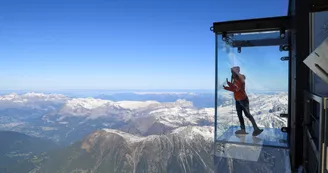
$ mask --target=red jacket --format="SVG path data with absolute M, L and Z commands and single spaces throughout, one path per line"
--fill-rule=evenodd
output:
M 225 86 L 224 89 L 230 91 L 232 91 L 234 93 L 234 97 L 236 101 L 238 101 L 243 100 L 247 98 L 247 95 L 245 91 L 245 76 L 243 75 L 239 75 L 239 79 L 237 81 L 236 79 L 232 82 L 234 83 L 228 82 L 228 87 Z

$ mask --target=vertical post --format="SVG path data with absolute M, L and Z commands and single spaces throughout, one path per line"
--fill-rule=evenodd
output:
M 320 122 L 319 127 L 319 147 L 318 152 L 319 150 L 319 155 L 318 172 L 321 173 L 322 173 L 323 169 L 322 168 L 323 160 L 322 156 L 323 148 L 324 141 L 323 143 L 324 128 L 325 118 L 324 116 L 326 115 L 323 114 L 324 110 L 324 106 L 323 102 L 324 100 L 322 99 L 320 103 L 320 107 L 319 114 L 320 117 L 319 124 Z
M 215 110 L 214 125 L 215 129 L 214 130 L 214 134 L 215 132 L 214 136 L 215 140 L 214 138 L 215 142 L 217 138 L 217 117 L 218 115 L 217 110 L 218 102 L 217 104 L 218 96 L 218 36 L 219 35 L 215 34 L 215 102 L 213 103 L 215 103 L 214 107 L 215 105 Z
M 291 131 L 291 104 L 292 96 L 291 98 L 292 90 L 291 84 L 292 78 L 291 79 L 292 70 L 292 61 L 294 61 L 292 57 L 292 52 L 293 51 L 289 50 L 288 55 L 289 55 L 288 68 L 288 121 L 288 133 L 287 137 L 288 141 L 288 146 L 290 149 L 291 143 L 291 139 L 290 135 Z M 288 31 L 288 43 L 292 48 L 292 38 L 291 36 L 292 32 L 290 31 Z M 290 0 L 289 4 L 291 2 Z
M 303 153 L 302 158 L 303 156 L 302 163 L 305 170 L 306 170 L 308 166 L 308 142 L 307 137 L 308 137 L 307 133 L 308 115 L 307 116 L 308 112 L 309 101 L 308 96 L 306 92 L 304 92 L 304 98 L 303 96 L 304 106 L 303 104 L 304 108 L 303 117 L 304 117 L 303 126 L 304 126 L 303 131 L 303 149 Z
M 323 132 L 321 132 L 323 136 L 322 136 L 324 141 L 323 142 L 322 153 L 321 151 L 322 155 L 321 157 L 322 159 L 322 168 L 321 172 L 326 172 L 327 153 L 327 131 L 328 133 L 327 129 L 328 125 L 327 119 L 328 121 L 327 114 L 328 116 L 327 112 L 328 114 L 327 107 L 327 98 L 323 98 L 323 117 L 325 117 L 324 120 L 324 127 Z
M 327 153 L 328 153 L 327 149 L 328 135 L 327 137 L 328 129 L 328 117 L 327 119 L 328 115 L 328 98 L 325 98 L 324 100 L 324 104 L 325 118 L 326 116 L 325 123 L 325 131 L 324 136 L 325 140 L 324 151 L 323 156 L 324 154 L 324 168 L 323 172 L 327 173 L 328 172 L 327 169 L 328 168 L 327 165 Z
M 319 159 L 320 157 L 319 164 L 319 171 L 320 173 L 324 173 L 326 158 L 325 160 L 326 146 L 326 128 L 327 124 L 326 109 L 326 98 L 322 98 L 320 106 L 320 112 L 319 110 L 320 120 L 320 127 L 319 134 L 320 132 L 319 141 L 319 145 L 320 143 L 319 150 Z
M 293 24 L 291 36 L 292 47 L 291 50 L 291 72 L 290 76 L 291 88 L 291 92 L 290 96 L 291 100 L 288 102 L 291 104 L 290 108 L 291 112 L 290 119 L 290 132 L 291 164 L 293 169 L 296 170 L 298 166 L 302 164 L 303 136 L 306 134 L 303 134 L 303 125 L 302 127 L 304 109 L 303 104 L 303 90 L 309 90 L 309 70 L 303 62 L 305 58 L 309 55 L 309 44 L 310 40 L 309 35 L 310 31 L 309 28 L 309 4 L 310 0 L 299 1 L 297 0 L 291 0 L 291 4 L 290 13 L 292 18 Z
M 214 147 L 213 146 L 214 152 L 214 169 L 216 173 L 218 168 L 216 154 L 217 150 L 216 146 L 217 136 L 217 103 L 218 95 L 217 91 L 218 85 L 218 36 L 215 32 L 215 98 L 214 104 L 215 108 L 214 115 L 214 143 L 213 141 Z

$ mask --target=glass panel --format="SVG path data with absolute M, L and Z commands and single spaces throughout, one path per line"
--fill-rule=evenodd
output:
M 287 135 L 281 131 L 281 127 L 287 127 L 287 118 L 280 117 L 280 114 L 288 114 L 288 61 L 280 61 L 281 57 L 289 56 L 287 51 L 279 52 L 279 46 L 261 47 L 250 47 L 241 49 L 241 53 L 237 53 L 237 48 L 233 48 L 230 44 L 226 44 L 220 35 L 218 37 L 219 42 L 218 47 L 218 85 L 217 92 L 219 97 L 217 108 L 217 126 L 216 141 L 224 143 L 237 143 L 245 145 L 260 145 L 276 147 L 287 147 Z M 257 130 L 252 130 L 257 126 L 264 131 L 258 135 L 254 143 L 253 133 L 261 132 Z M 238 73 L 237 77 L 232 77 L 231 67 L 239 67 Z M 241 129 L 245 129 L 248 134 L 243 136 L 235 133 Z M 253 38 L 260 38 L 254 34 Z
M 279 52 L 279 46 L 261 47 L 247 47 L 241 49 L 241 53 L 237 53 L 238 49 L 233 47 L 231 43 L 227 40 L 223 41 L 222 36 L 218 34 L 217 39 L 217 58 L 218 62 L 217 67 L 217 86 L 216 90 L 217 94 L 216 118 L 215 149 L 215 166 L 216 172 L 252 173 L 257 172 L 273 172 L 290 173 L 290 166 L 289 153 L 287 139 L 287 134 L 281 131 L 281 127 L 287 127 L 287 123 L 288 119 L 280 116 L 280 114 L 288 114 L 288 61 L 281 61 L 281 57 L 288 56 L 288 52 Z M 250 36 L 237 35 L 235 39 L 247 39 L 276 38 L 272 34 L 268 34 L 259 33 L 258 35 L 254 34 Z M 239 134 L 241 129 L 245 129 L 246 134 Z M 231 75 L 233 71 L 235 75 Z
M 290 169 L 289 150 L 287 149 L 253 146 L 247 146 L 231 144 L 225 144 L 217 148 L 216 154 L 218 156 L 215 161 L 216 172 L 221 173 L 231 172 L 236 173 L 291 173 Z
M 313 43 L 312 51 L 316 49 L 328 36 L 328 12 L 326 11 L 324 12 L 322 12 L 314 13 L 313 28 L 314 26 L 313 30 L 314 44 Z M 313 78 L 314 82 L 314 93 L 323 96 L 328 96 L 328 84 L 326 83 L 322 80 L 316 75 L 315 74 Z
M 273 146 L 288 147 L 286 139 L 287 139 L 287 135 L 286 133 L 282 133 L 280 129 L 276 128 L 263 128 L 264 130 L 260 137 L 249 135 L 235 135 L 235 132 L 241 128 L 238 126 L 230 126 L 218 139 L 218 141 L 220 141 L 223 143 L 227 142 L 228 143 L 241 143 L 244 145 L 258 145 L 263 146 L 261 145 L 269 146 Z M 246 131 L 251 131 L 254 129 L 251 127 L 246 127 Z

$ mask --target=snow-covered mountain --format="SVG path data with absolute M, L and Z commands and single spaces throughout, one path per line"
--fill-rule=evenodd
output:
M 213 144 L 210 138 L 204 137 L 203 133 L 210 134 L 214 127 L 205 127 L 201 128 L 188 126 L 190 127 L 182 127 L 169 134 L 163 135 L 152 135 L 145 137 L 137 136 L 116 130 L 106 129 L 97 131 L 87 136 L 82 142 L 78 142 L 67 148 L 57 152 L 50 156 L 50 159 L 40 168 L 33 172 L 47 172 L 51 173 L 58 172 L 63 172 L 72 173 L 78 170 L 81 172 L 115 172 L 119 173 L 132 172 L 145 172 L 149 173 L 168 172 L 173 172 L 196 173 L 202 172 L 207 173 L 213 173 L 213 164 L 211 155 Z
M 59 94 L 51 94 L 35 93 L 31 92 L 33 93 L 28 93 L 20 95 L 15 93 L 0 96 L 0 109 L 8 109 L 12 108 L 17 109 L 51 109 L 55 106 L 64 104 L 68 99 L 66 96 Z
M 125 93 L 121 93 L 103 94 L 96 97 L 94 98 L 96 98 L 115 101 L 123 101 L 127 100 L 134 101 L 147 101 L 152 100 L 160 102 L 174 102 L 179 99 L 183 100 L 187 100 L 193 102 L 193 105 L 198 108 L 214 107 L 214 92 L 208 92 L 208 91 L 203 93 L 201 92 L 143 92 Z M 223 94 L 225 95 L 222 95 L 218 98 L 219 104 L 227 99 L 229 99 L 228 94 L 224 93 Z M 224 97 L 227 95 L 228 97 Z
M 142 102 L 138 101 L 125 101 L 115 102 L 107 100 L 98 99 L 90 98 L 80 98 L 76 99 L 68 100 L 64 106 L 60 109 L 58 113 L 59 115 L 70 116 L 76 116 L 85 117 L 91 119 L 93 119 L 101 117 L 107 117 L 119 112 L 120 111 L 124 112 L 127 111 L 131 111 L 145 109 L 156 106 L 160 105 L 160 103 L 155 101 L 146 101 Z M 61 117 L 62 120 L 65 117 Z
M 214 118 L 214 107 L 200 108 L 194 106 L 193 102 L 183 99 L 179 99 L 173 102 L 161 102 L 152 100 L 144 101 L 115 101 L 92 98 L 68 98 L 63 95 L 51 94 L 28 93 L 21 95 L 13 94 L 0 97 L 6 102 L 0 102 L 0 107 L 5 108 L 12 108 L 11 105 L 20 105 L 14 110 L 3 109 L 0 113 L 0 129 L 19 131 L 19 132 L 26 131 L 32 135 L 41 136 L 45 136 L 58 142 L 65 141 L 69 143 L 82 138 L 93 131 L 104 128 L 118 129 L 136 135 L 146 136 L 150 135 L 167 134 L 172 132 L 179 127 L 190 126 L 213 126 Z M 249 94 L 251 112 L 254 116 L 259 126 L 280 128 L 287 125 L 287 119 L 282 118 L 278 115 L 287 111 L 288 97 L 287 93 L 280 93 L 276 94 Z M 232 125 L 239 125 L 232 96 L 225 93 L 225 101 L 218 106 L 218 131 L 219 135 L 228 127 Z M 13 118 L 12 115 L 18 116 L 24 113 L 25 119 Z M 29 112 L 24 110 L 18 111 L 22 108 L 28 108 L 34 108 Z M 32 122 L 28 119 L 29 115 L 34 113 Z M 245 122 L 250 125 L 250 123 L 245 117 Z M 38 109 L 43 109 L 37 114 Z
M 22 132 L 34 136 L 49 138 L 61 144 L 70 146 L 51 155 L 47 163 L 34 172 L 73 172 L 77 170 L 88 172 L 104 170 L 121 170 L 121 172 L 141 171 L 145 172 L 164 172 L 213 172 L 214 168 L 212 157 L 214 133 L 214 107 L 201 107 L 195 106 L 193 100 L 179 98 L 170 102 L 163 102 L 156 100 L 111 100 L 96 98 L 69 98 L 62 95 L 52 94 L 28 93 L 23 95 L 13 94 L 1 96 L 0 105 L 0 130 L 8 130 Z M 251 112 L 260 127 L 280 128 L 287 125 L 287 119 L 279 117 L 280 113 L 287 113 L 288 101 L 288 93 L 278 93 L 274 94 L 249 94 Z M 229 127 L 239 125 L 232 94 L 224 93 L 218 105 L 218 137 Z M 245 124 L 251 125 L 246 117 Z M 263 168 L 270 166 L 268 162 Z M 266 155 L 260 155 L 263 159 Z M 229 149 L 234 151 L 233 147 Z
M 205 120 L 213 119 L 213 108 L 211 109 L 203 108 L 205 109 L 196 109 L 190 101 L 182 100 L 178 100 L 175 102 L 162 103 L 155 101 L 120 101 L 116 102 L 105 100 L 89 98 L 81 98 L 77 99 L 68 100 L 64 106 L 60 109 L 54 113 L 46 114 L 43 118 L 44 120 L 48 120 L 52 122 L 57 122 L 64 121 L 72 117 L 78 117 L 82 119 L 114 119 L 127 122 L 128 121 L 135 121 L 136 119 L 154 117 L 157 121 L 170 126 L 177 127 L 182 125 L 186 123 L 190 123 L 197 124 L 197 121 L 201 119 L 207 119 Z

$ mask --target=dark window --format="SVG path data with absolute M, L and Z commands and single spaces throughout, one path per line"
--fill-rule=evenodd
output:
M 313 22 L 313 31 L 314 43 L 312 49 L 312 51 L 320 45 L 328 36 L 328 11 L 324 11 L 326 12 L 320 12 L 314 13 Z M 323 96 L 328 96 L 328 84 L 326 83 L 318 77 L 319 76 L 314 75 L 313 80 L 314 85 L 313 92 L 318 95 Z

